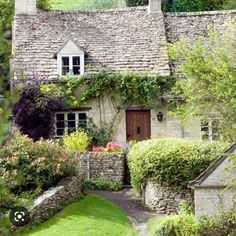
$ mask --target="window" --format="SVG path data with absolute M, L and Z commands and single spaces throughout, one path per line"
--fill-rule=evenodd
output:
M 55 114 L 55 135 L 56 137 L 60 137 L 64 135 L 65 134 L 69 134 L 75 131 L 79 128 L 83 128 L 87 127 L 87 114 L 84 112 L 59 112 Z
M 61 58 L 62 60 L 62 75 L 65 75 L 69 73 L 70 69 L 69 60 L 71 58 L 67 57 L 63 57 Z
M 81 73 L 81 66 L 80 61 L 81 63 L 80 56 L 62 56 L 61 59 L 61 75 L 65 76 L 66 75 L 69 73 L 73 74 L 74 75 L 80 75 Z
M 84 73 L 84 53 L 73 41 L 69 40 L 58 53 L 57 55 L 58 61 L 58 74 L 61 76 L 65 76 L 68 74 L 79 75 L 83 75 Z
M 211 120 L 205 121 L 206 120 L 202 121 L 201 126 L 202 139 L 205 140 L 210 140 L 210 141 L 218 139 L 217 138 L 218 133 L 217 130 L 217 120 Z

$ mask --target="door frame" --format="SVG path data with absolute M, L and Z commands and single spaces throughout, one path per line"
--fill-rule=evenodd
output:
M 149 127 L 148 127 L 150 131 L 150 138 L 152 133 L 151 124 L 151 109 L 136 109 L 138 108 L 134 109 L 130 108 L 131 109 L 127 109 L 125 110 L 126 122 L 126 142 L 128 142 L 128 128 L 127 130 L 128 125 L 128 121 L 127 112 L 149 112 Z

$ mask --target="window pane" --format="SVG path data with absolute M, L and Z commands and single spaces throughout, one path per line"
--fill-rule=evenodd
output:
M 63 136 L 64 132 L 64 129 L 57 129 L 57 136 Z
M 87 126 L 87 114 L 85 113 L 79 113 L 79 127 L 84 128 L 88 127 Z
M 68 128 L 75 128 L 76 126 L 76 122 L 74 121 L 68 121 Z
M 80 73 L 80 67 L 76 66 L 73 66 L 73 74 L 75 75 L 79 75 Z
M 62 67 L 62 75 L 67 75 L 69 72 L 69 67 Z
M 80 66 L 80 57 L 73 57 L 73 66 Z
M 69 66 L 69 57 L 62 57 L 62 66 Z
M 59 121 L 64 121 L 64 114 L 56 114 L 56 120 Z
M 85 113 L 79 113 L 79 120 L 86 120 L 87 118 L 87 114 Z
M 68 116 L 68 121 L 75 121 L 75 113 L 69 113 Z

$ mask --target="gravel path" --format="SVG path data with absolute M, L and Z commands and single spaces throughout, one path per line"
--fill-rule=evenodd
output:
M 156 214 L 143 206 L 142 205 L 141 199 L 136 198 L 134 192 L 134 190 L 130 188 L 126 188 L 120 191 L 114 192 L 95 190 L 90 190 L 91 193 L 99 195 L 109 200 L 118 205 L 126 212 L 136 228 L 139 230 L 139 236 L 147 236 L 147 228 L 146 221 L 151 217 L 155 216 Z

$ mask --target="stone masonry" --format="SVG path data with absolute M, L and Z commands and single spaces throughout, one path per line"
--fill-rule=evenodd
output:
M 77 155 L 79 159 L 80 163 L 80 166 L 85 174 L 86 179 L 91 179 L 95 180 L 102 177 L 112 181 L 119 181 L 123 182 L 124 178 L 124 163 L 125 159 L 124 155 L 113 153 L 100 153 L 87 152 L 83 153 L 78 153 Z
M 143 191 L 143 195 L 144 203 L 148 208 L 157 212 L 157 213 L 164 214 L 171 214 L 178 213 L 179 211 L 179 206 L 180 202 L 185 201 L 187 201 L 191 206 L 193 203 L 193 193 L 194 192 L 189 189 L 185 189 L 180 191 L 174 190 L 171 188 L 164 187 L 159 185 L 159 184 L 149 181 L 146 185 Z
M 56 189 L 58 189 L 53 195 L 48 197 L 38 204 L 34 206 L 30 213 L 31 219 L 32 222 L 37 221 L 43 221 L 50 218 L 52 216 L 57 212 L 64 206 L 71 201 L 81 198 L 84 194 L 84 176 L 85 175 L 81 174 L 77 176 L 70 177 L 70 179 L 66 180 L 64 184 L 63 184 Z
M 11 81 L 12 85 L 31 83 L 37 80 L 41 82 L 58 82 L 59 72 L 59 67 L 57 59 L 58 53 L 68 40 L 72 40 L 85 54 L 85 73 L 95 73 L 103 69 L 116 72 L 128 71 L 141 72 L 152 74 L 169 75 L 175 71 L 177 63 L 170 61 L 167 52 L 167 43 L 175 42 L 184 36 L 193 42 L 200 36 L 207 37 L 212 28 L 224 33 L 228 25 L 236 21 L 236 11 L 203 12 L 189 13 L 164 13 L 160 11 L 161 0 L 150 0 L 149 7 L 140 7 L 92 11 L 39 11 L 34 16 L 29 12 L 21 15 L 17 10 L 13 25 L 13 43 L 12 68 L 14 76 Z M 160 104 L 158 108 L 152 109 L 150 122 L 151 132 L 151 138 L 170 137 L 192 139 L 201 139 L 201 124 L 199 119 L 194 119 L 184 124 L 169 113 L 165 105 Z M 123 145 L 127 143 L 126 115 L 125 109 L 120 109 L 120 113 L 117 117 L 117 108 L 108 95 L 85 102 L 82 108 L 89 108 L 87 112 L 88 117 L 93 119 L 96 126 L 100 127 L 104 123 L 109 124 L 113 122 L 115 127 L 113 140 Z M 163 121 L 159 122 L 156 115 L 160 110 L 163 114 Z M 132 106 L 127 109 L 143 110 L 141 106 Z M 15 0 L 19 3 L 27 0 Z M 30 0 L 31 7 L 35 0 Z
M 159 13 L 154 15 L 149 15 L 146 8 L 128 8 L 122 10 L 90 11 L 91 12 L 73 11 L 50 11 L 46 12 L 40 11 L 37 15 L 33 16 L 19 15 L 15 16 L 13 28 L 13 67 L 15 79 L 22 77 L 29 79 L 35 77 L 46 80 L 54 80 L 58 78 L 57 58 L 57 53 L 66 42 L 70 39 L 74 41 L 85 53 L 85 73 L 96 72 L 102 69 L 125 71 L 129 70 L 143 72 L 158 73 L 162 75 L 170 75 L 169 62 L 166 47 L 166 35 L 163 14 Z
M 102 69 L 106 69 L 116 71 L 125 71 L 130 70 L 140 72 L 158 73 L 162 75 L 170 75 L 171 64 L 168 58 L 166 46 L 166 42 L 173 42 L 177 41 L 181 38 L 186 37 L 193 41 L 200 36 L 207 37 L 210 29 L 216 29 L 223 33 L 227 28 L 228 23 L 236 21 L 236 10 L 229 11 L 186 13 L 167 13 L 163 15 L 161 12 L 154 14 L 148 14 L 148 7 L 138 7 L 136 8 L 131 8 L 96 11 L 50 11 L 46 12 L 40 11 L 35 15 L 16 15 L 13 24 L 13 64 L 14 78 L 19 79 L 23 77 L 30 79 L 37 77 L 37 78 L 47 80 L 54 80 L 58 78 L 57 57 L 57 53 L 66 42 L 70 39 L 85 51 L 85 72 L 96 72 Z

